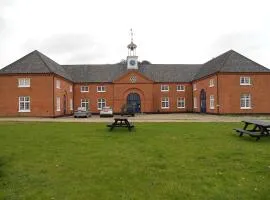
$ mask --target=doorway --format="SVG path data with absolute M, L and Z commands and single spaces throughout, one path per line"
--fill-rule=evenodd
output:
M 135 93 L 130 93 L 129 95 L 128 93 L 127 100 L 127 105 L 132 105 L 133 108 L 136 113 L 140 113 L 141 111 L 141 102 L 139 94 Z
M 200 112 L 202 113 L 206 113 L 206 93 L 204 89 L 202 89 L 200 93 Z

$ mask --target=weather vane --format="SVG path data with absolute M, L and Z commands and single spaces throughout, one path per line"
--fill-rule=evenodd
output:
M 133 31 L 131 27 L 130 32 L 131 38 L 131 42 L 133 42 Z

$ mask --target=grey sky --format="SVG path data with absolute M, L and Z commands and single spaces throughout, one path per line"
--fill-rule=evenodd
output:
M 138 46 L 137 53 L 140 60 L 148 60 L 153 63 L 184 64 L 191 63 L 198 64 L 203 63 L 216 56 L 228 50 L 233 49 L 270 69 L 270 42 L 269 38 L 270 32 L 270 14 L 267 0 L 229 0 L 225 1 L 213 0 L 191 0 L 187 1 L 177 0 L 157 0 L 153 1 L 139 0 L 134 1 L 126 0 L 78 0 L 74 1 L 62 0 L 0 0 L 0 68 L 5 66 L 36 49 L 48 56 L 60 64 L 85 64 L 116 63 L 127 56 L 127 45 L 130 41 L 129 31 L 131 27 L 135 30 L 134 41 Z

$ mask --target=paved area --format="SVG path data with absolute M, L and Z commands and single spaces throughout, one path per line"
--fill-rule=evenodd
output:
M 256 116 L 252 115 L 250 116 L 242 115 L 238 116 L 230 115 L 219 115 L 199 114 L 189 113 L 186 113 L 182 114 L 139 114 L 134 117 L 129 117 L 129 120 L 133 122 L 239 122 L 243 120 L 244 119 L 258 119 L 270 121 L 270 115 L 268 115 L 262 116 L 264 115 Z M 20 117 L 0 118 L 0 122 L 7 121 L 18 121 L 23 122 L 30 121 L 53 122 L 112 122 L 113 118 L 100 118 L 99 115 L 93 115 L 92 117 L 86 118 L 77 118 L 69 117 L 49 118 L 27 117 Z M 117 115 L 113 116 L 117 118 Z

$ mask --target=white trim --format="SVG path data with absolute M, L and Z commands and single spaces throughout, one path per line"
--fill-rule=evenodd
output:
M 195 82 L 193 85 L 193 91 L 196 91 L 197 90 L 197 86 Z
M 176 91 L 185 91 L 185 85 L 177 85 L 176 87 Z M 182 86 L 182 90 L 181 88 Z
M 214 85 L 214 79 L 210 79 L 209 82 L 209 87 L 214 87 L 215 83 Z
M 168 92 L 169 90 L 169 85 L 161 85 L 161 92 Z
M 185 97 L 180 97 L 178 98 L 177 99 L 177 108 L 182 109 L 186 108 L 185 107 Z M 183 107 L 179 106 L 179 104 L 182 98 L 184 105 Z
M 194 109 L 198 108 L 197 101 L 197 97 L 194 97 L 193 100 L 193 108 L 196 108 Z
M 105 86 L 97 86 L 97 92 L 101 93 L 106 92 L 106 90 Z
M 81 93 L 89 92 L 89 86 L 84 86 L 86 85 L 82 86 L 81 87 L 80 89 Z M 87 90 L 83 90 L 83 88 L 87 88 Z
M 214 100 L 214 95 L 210 95 L 209 100 L 209 108 L 211 109 L 215 109 Z
M 89 110 L 89 99 L 81 99 L 81 104 L 80 105 L 82 106 L 79 106 L 85 108 Z M 85 106 L 83 106 L 84 103 Z M 87 108 L 86 106 L 87 104 Z
M 161 100 L 161 109 L 169 109 L 170 107 L 169 101 L 169 97 L 162 97 Z M 168 106 L 164 107 L 162 105 L 163 101 L 166 105 L 167 102 Z
M 18 87 L 21 88 L 26 88 L 31 86 L 31 82 L 30 78 L 18 78 Z
M 102 110 L 103 107 L 107 107 L 106 106 L 106 99 L 104 98 L 99 98 L 97 101 L 97 108 L 98 110 Z M 103 102 L 99 102 L 99 100 L 103 100 Z M 103 103 L 105 105 L 103 106 L 102 105 Z M 101 105 L 101 106 L 100 108 L 99 105 Z
M 241 94 L 240 97 L 240 109 L 252 109 L 251 104 L 251 95 L 249 94 Z M 242 106 L 242 101 L 244 101 L 243 104 L 244 102 L 244 106 Z M 249 106 L 246 105 L 249 103 Z
M 73 108 L 73 99 L 71 98 L 69 102 L 70 105 L 70 109 L 72 112 Z
M 246 86 L 251 85 L 251 78 L 248 76 L 241 76 L 240 79 L 240 85 Z M 243 79 L 243 83 L 242 81 Z
M 73 88 L 71 84 L 69 87 L 69 92 L 73 92 Z
M 19 107 L 18 112 L 31 112 L 31 101 L 30 96 L 19 96 L 18 103 L 18 109 Z M 25 109 L 27 102 L 29 105 L 29 109 Z M 20 104 L 22 103 L 24 108 L 22 110 Z M 28 98 L 28 101 L 26 101 L 26 98 Z M 22 100 L 20 99 L 23 98 Z
M 60 97 L 56 97 L 56 111 L 59 111 L 57 112 L 61 111 L 61 98 Z
M 57 89 L 61 89 L 61 84 L 60 80 L 56 80 L 56 87 Z

